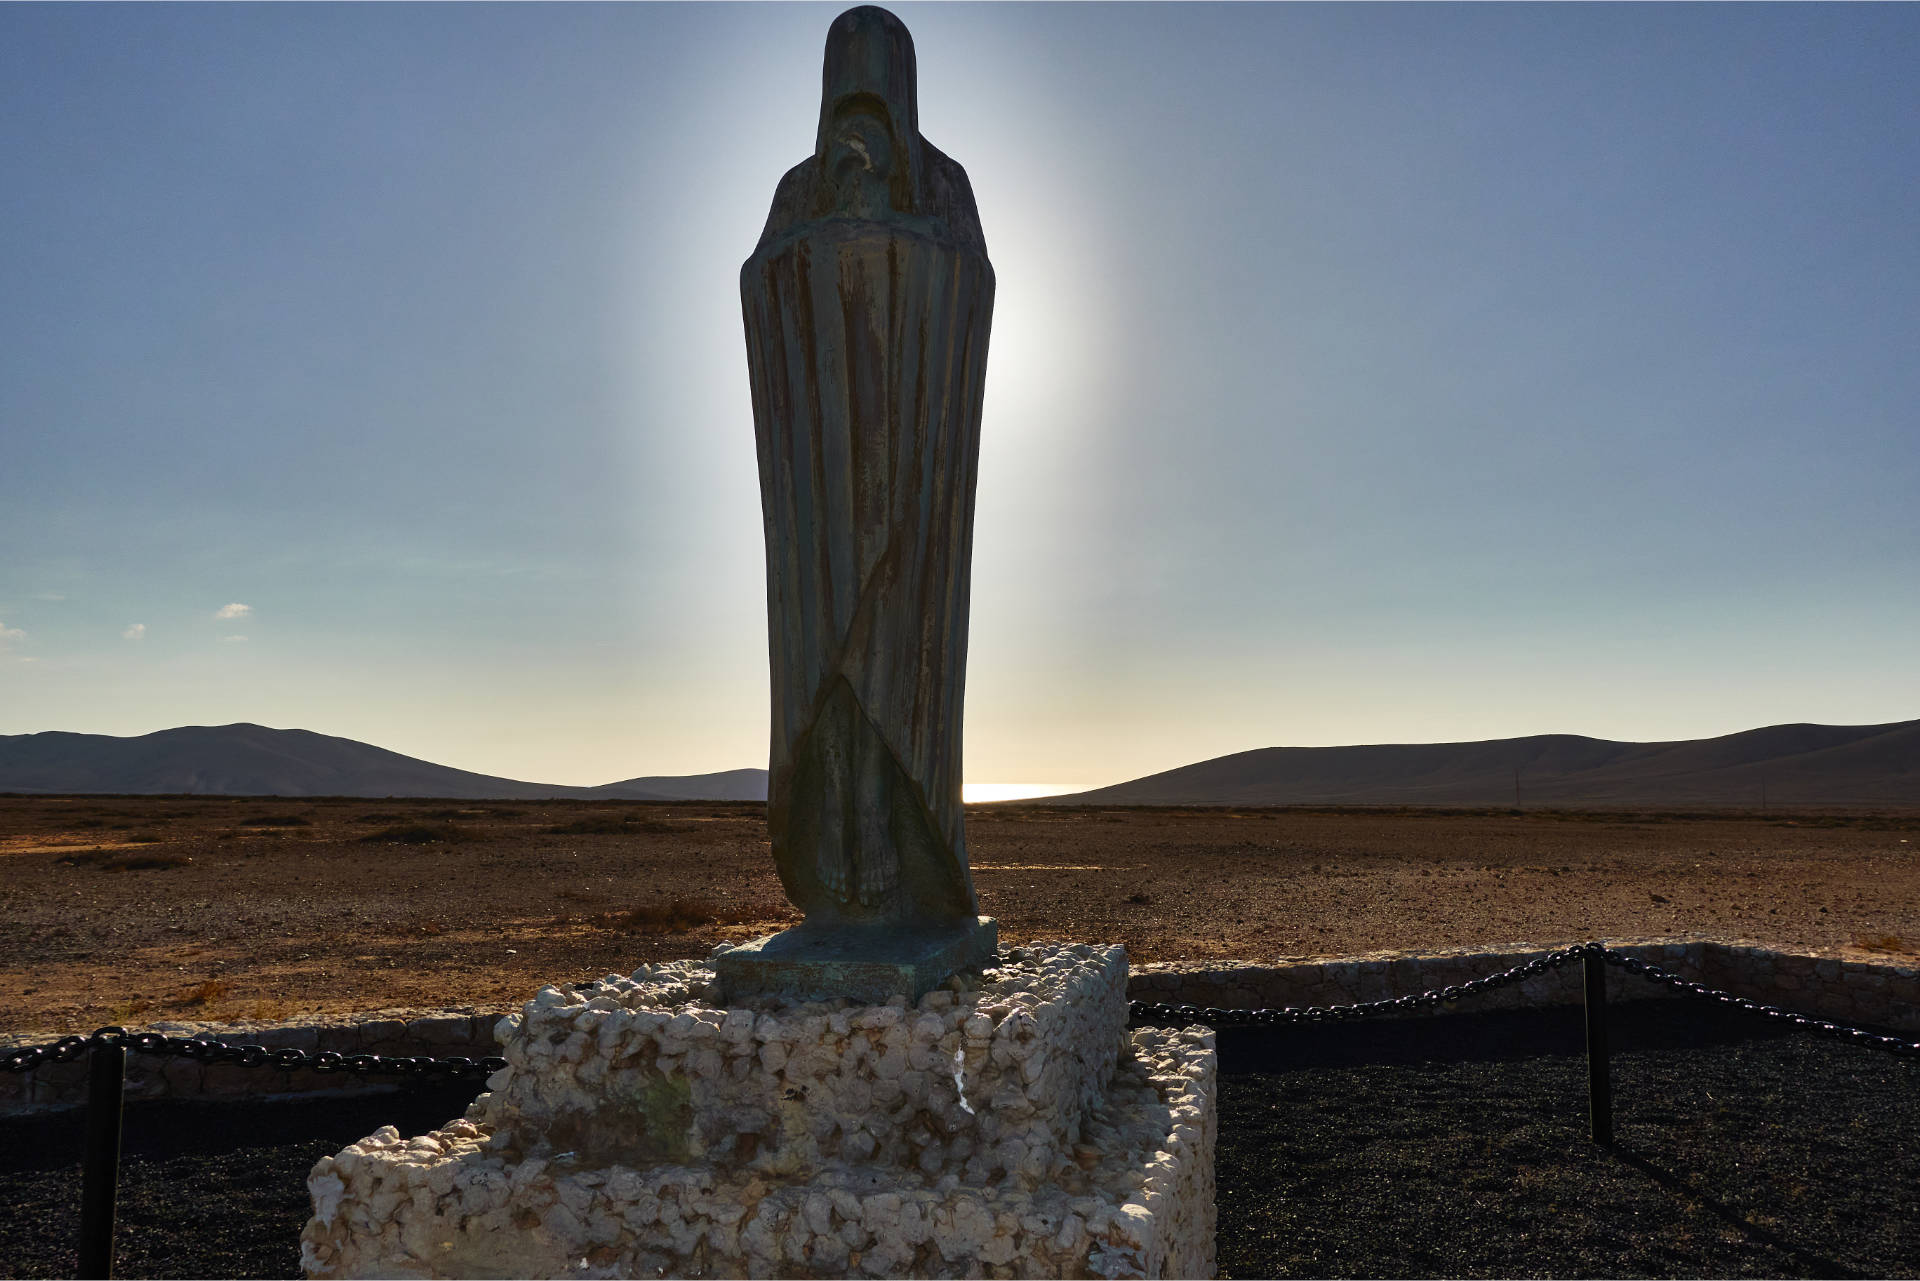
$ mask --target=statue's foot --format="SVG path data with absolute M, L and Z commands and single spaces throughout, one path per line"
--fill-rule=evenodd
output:
M 823 888 L 838 901 L 846 902 L 853 875 L 851 861 L 843 841 L 835 839 L 825 845 L 821 853 L 818 866 L 819 879 Z
M 892 898 L 900 883 L 900 860 L 889 830 L 889 816 L 892 808 L 891 779 L 898 766 L 882 740 L 875 734 L 862 735 L 856 746 L 857 827 L 859 840 L 855 858 L 856 888 L 860 904 L 870 908 L 879 906 Z
M 869 850 L 859 863 L 857 890 L 859 901 L 866 907 L 877 907 L 889 902 L 896 892 L 900 881 L 898 855 L 891 850 L 880 852 Z
M 849 902 L 853 876 L 852 853 L 848 847 L 848 822 L 853 786 L 849 764 L 839 743 L 830 734 L 822 746 L 821 761 L 824 774 L 817 860 L 819 882 L 830 898 L 841 904 Z

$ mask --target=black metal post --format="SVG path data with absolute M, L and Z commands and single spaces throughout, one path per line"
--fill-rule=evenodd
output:
M 112 1270 L 117 1180 L 122 1138 L 122 1102 L 126 1051 L 122 1045 L 102 1041 L 91 1049 L 79 1245 L 79 1277 L 93 1279 L 110 1278 Z
M 1589 1074 L 1590 1130 L 1592 1141 L 1603 1146 L 1613 1146 L 1612 1098 L 1610 1085 L 1606 1015 L 1606 968 L 1604 955 L 1596 950 L 1583 955 L 1586 1030 Z

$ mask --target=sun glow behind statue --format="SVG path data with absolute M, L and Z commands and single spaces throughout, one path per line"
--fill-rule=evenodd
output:
M 1763 723 L 1879 724 L 1916 706 L 1915 599 L 1911 503 L 1920 459 L 1898 427 L 1920 384 L 1903 346 L 1920 292 L 1897 175 L 1915 168 L 1912 6 L 1315 6 L 915 7 L 925 136 L 967 164 L 998 280 L 982 427 L 966 701 L 966 766 L 979 779 L 1129 778 L 1260 745 L 1457 741 L 1570 731 L 1623 740 L 1689 739 Z M 307 727 L 481 773 L 578 785 L 755 765 L 766 749 L 765 567 L 735 273 L 768 214 L 767 180 L 812 144 L 822 11 L 806 6 L 11 6 L 0 9 L 0 59 L 21 101 L 87 104 L 0 123 L 0 154 L 21 193 L 0 246 L 3 420 L 33 425 L 0 473 L 0 618 L 0 730 L 123 733 L 241 721 Z M 256 609 L 242 646 L 211 615 L 235 598 Z

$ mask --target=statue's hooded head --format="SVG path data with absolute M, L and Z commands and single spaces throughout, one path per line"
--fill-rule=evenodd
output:
M 835 204 L 845 208 L 865 202 L 856 195 L 863 190 L 876 199 L 884 187 L 886 203 L 899 212 L 918 213 L 924 208 L 922 150 L 917 118 L 916 63 L 912 39 L 904 23 L 885 9 L 867 4 L 842 13 L 831 25 L 825 47 L 822 102 L 816 154 Z

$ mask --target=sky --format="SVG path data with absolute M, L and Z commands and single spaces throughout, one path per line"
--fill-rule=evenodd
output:
M 1470 740 L 1553 732 L 1642 741 L 1700 737 L 1782 722 L 1886 723 L 1920 715 L 1920 5 L 900 5 L 919 50 L 921 131 L 969 171 L 998 280 L 979 467 L 965 736 L 967 779 L 1101 784 L 1261 746 Z M 768 724 L 764 549 L 737 278 L 783 171 L 812 152 L 828 5 L 523 6 L 0 5 L 0 732 L 131 733 L 239 721 L 317 730 L 480 772 L 570 785 L 766 764 Z

